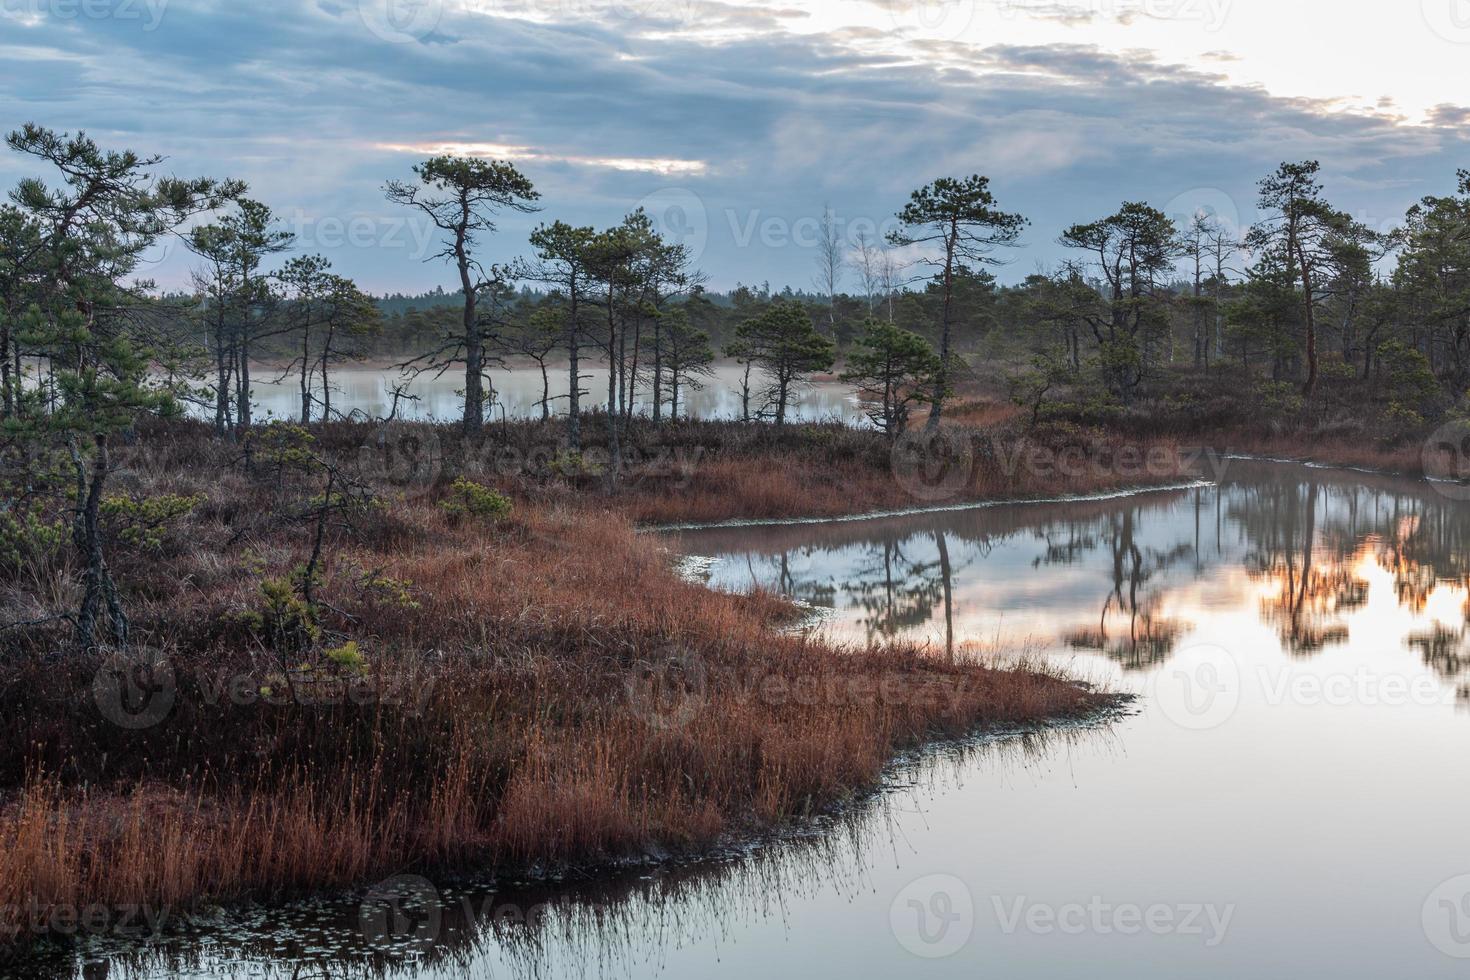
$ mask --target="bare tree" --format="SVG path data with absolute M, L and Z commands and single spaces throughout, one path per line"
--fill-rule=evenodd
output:
M 458 271 L 463 299 L 462 329 L 434 351 L 414 360 L 445 370 L 451 363 L 462 362 L 465 368 L 465 396 L 462 425 L 467 434 L 483 427 L 485 407 L 486 325 L 477 308 L 483 295 L 501 284 L 500 270 L 486 271 L 474 254 L 478 234 L 495 232 L 493 216 L 504 210 L 529 213 L 540 209 L 532 203 L 540 197 L 530 181 L 509 162 L 446 156 L 437 156 L 413 167 L 418 183 L 391 181 L 384 187 L 388 200 L 418 209 L 450 238 L 434 257 L 452 262 Z
M 879 259 L 879 274 L 886 306 L 888 322 L 893 323 L 895 318 L 894 311 L 895 298 L 901 284 L 906 267 L 904 263 L 900 262 L 894 250 L 885 244 L 881 249 Z
M 881 247 L 869 240 L 865 232 L 859 232 L 857 244 L 854 250 L 854 263 L 860 275 L 865 297 L 868 315 L 872 316 L 875 311 L 875 297 L 883 285 L 883 266 L 884 258 Z
M 835 299 L 837 290 L 847 265 L 844 246 L 835 215 L 829 205 L 824 205 L 820 228 L 820 238 L 818 242 L 817 275 L 814 281 L 816 285 L 828 299 L 828 336 L 835 336 Z

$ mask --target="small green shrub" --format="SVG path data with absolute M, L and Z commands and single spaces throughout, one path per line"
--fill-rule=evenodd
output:
M 281 468 L 313 469 L 317 462 L 314 448 L 315 437 L 299 424 L 281 421 L 274 421 L 249 436 L 261 462 Z
M 102 500 L 100 508 L 104 524 L 115 532 L 121 542 L 143 550 L 156 551 L 163 547 L 165 536 L 171 524 L 188 515 L 207 498 L 202 495 L 188 496 L 166 494 L 152 497 L 108 496 Z
M 491 522 L 502 520 L 510 515 L 512 508 L 511 500 L 499 492 L 463 477 L 458 477 L 450 487 L 449 496 L 440 505 L 445 512 L 457 519 L 473 519 Z
M 417 609 L 421 604 L 413 597 L 411 581 L 396 579 L 376 571 L 363 571 L 357 583 L 359 591 L 364 601 L 380 605 L 403 609 Z
M 1263 416 L 1268 419 L 1279 419 L 1300 414 L 1304 403 L 1298 387 L 1293 381 L 1258 381 L 1255 387 L 1255 396 Z
M 49 522 L 30 512 L 18 513 L 0 510 L 0 569 L 18 569 L 27 564 L 48 562 L 57 555 L 65 544 L 67 533 L 66 521 L 60 520 Z
M 289 577 L 267 578 L 260 583 L 260 591 L 263 601 L 262 607 L 239 615 L 236 620 L 248 630 L 258 635 L 273 649 L 279 652 L 305 651 L 315 645 L 321 634 L 315 612 L 299 593 L 298 586 L 303 570 L 299 569 Z
M 1414 409 L 1396 400 L 1390 402 L 1383 414 L 1383 423 L 1390 433 L 1397 436 L 1408 434 L 1422 427 L 1425 421 L 1424 416 Z
M 549 469 L 553 475 L 567 479 L 602 476 L 606 469 L 597 460 L 586 454 L 569 450 L 565 450 L 557 454 L 549 463 Z
M 357 641 L 349 641 L 340 646 L 327 649 L 323 652 L 326 659 L 340 669 L 352 672 L 362 672 L 366 667 L 366 660 L 360 650 Z

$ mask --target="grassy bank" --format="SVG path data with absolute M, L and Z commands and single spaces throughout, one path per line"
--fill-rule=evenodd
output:
M 1052 389 L 1038 407 L 1039 429 L 1103 429 L 1118 438 L 1141 441 L 1174 440 L 1185 446 L 1206 446 L 1218 453 L 1238 453 L 1379 470 L 1413 477 L 1426 476 L 1454 479 L 1470 478 L 1470 425 L 1462 408 L 1419 402 L 1408 405 L 1396 399 L 1393 387 L 1382 379 L 1344 378 L 1341 362 L 1331 364 L 1332 381 L 1320 384 L 1310 395 L 1302 395 L 1300 385 L 1244 371 L 1236 365 L 1217 366 L 1206 371 L 1181 367 L 1160 371 L 1127 404 L 1084 387 Z M 1004 412 L 1005 382 L 991 378 L 966 392 L 976 411 Z
M 1052 428 L 1025 433 L 1007 406 L 979 403 L 962 407 L 933 441 L 918 429 L 896 446 L 882 435 L 837 424 L 787 426 L 710 422 L 655 425 L 635 419 L 631 434 L 634 460 L 620 491 L 597 502 L 640 524 L 702 523 L 738 519 L 829 517 L 915 507 L 956 505 L 971 502 L 1093 494 L 1191 479 L 1201 471 L 1171 435 L 1139 438 L 1098 429 Z M 592 434 L 592 444 L 606 444 L 600 432 Z M 535 453 L 534 440 L 520 448 Z M 583 477 L 581 490 L 594 485 Z M 593 502 L 584 493 L 578 504 Z
M 557 423 L 508 425 L 467 444 L 451 428 L 332 425 L 310 435 L 283 428 L 243 446 L 214 441 L 203 426 L 178 424 L 145 430 L 119 451 L 109 521 L 110 561 L 132 619 L 132 652 L 69 650 L 69 624 L 47 616 L 76 604 L 78 569 L 64 537 L 37 530 L 16 538 L 0 581 L 0 619 L 8 623 L 0 667 L 0 910 L 0 939 L 19 943 L 89 907 L 139 904 L 181 910 L 203 901 L 262 898 L 359 882 L 412 867 L 588 865 L 699 849 L 834 805 L 872 785 L 893 753 L 939 736 L 1087 714 L 1103 700 L 1044 670 L 999 670 L 914 648 L 836 649 L 781 631 L 793 610 L 776 595 L 719 595 L 677 577 L 659 538 L 635 533 L 635 522 L 848 512 L 913 503 L 881 437 L 838 428 L 634 423 L 621 442 L 628 452 L 619 487 L 609 493 L 599 423 L 589 421 L 586 453 L 565 453 Z M 1131 477 L 1096 468 L 1049 482 L 1038 466 L 1007 467 L 980 450 L 950 496 L 1080 493 Z

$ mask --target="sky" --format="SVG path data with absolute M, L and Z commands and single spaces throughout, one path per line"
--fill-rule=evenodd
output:
M 1329 199 L 1372 227 L 1391 228 L 1419 197 L 1453 191 L 1456 168 L 1470 168 L 1470 0 L 628 0 L 0 0 L 0 125 L 8 131 L 27 121 L 88 134 L 103 145 L 165 155 L 168 173 L 243 178 L 298 236 L 298 252 L 320 252 L 371 292 L 414 292 L 451 282 L 431 227 L 383 198 L 385 180 L 410 178 L 412 163 L 442 151 L 513 160 L 542 193 L 540 214 L 506 216 L 483 248 L 488 262 L 528 254 L 527 234 L 541 220 L 607 226 L 642 205 L 667 235 L 690 246 L 713 289 L 741 282 L 813 287 L 818 222 L 829 208 L 845 240 L 880 239 L 913 189 L 941 175 L 987 174 L 1000 206 L 1031 220 L 1021 243 L 995 271 L 1004 282 L 1053 267 L 1067 255 L 1056 239 L 1066 225 L 1107 216 L 1124 201 L 1145 201 L 1182 220 L 1201 208 L 1240 228 L 1255 220 L 1255 181 L 1283 160 L 1320 159 Z M 148 274 L 169 288 L 187 284 L 191 258 L 176 247 L 156 256 Z M 0 182 L 45 172 L 31 161 L 0 150 Z

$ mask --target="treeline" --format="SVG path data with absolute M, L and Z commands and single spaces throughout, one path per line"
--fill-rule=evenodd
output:
M 1285 164 L 1260 182 L 1260 222 L 1240 236 L 1203 214 L 1182 227 L 1147 203 L 1125 202 L 1115 213 L 1069 227 L 1059 238 L 1076 258 L 1014 286 L 999 286 L 989 269 L 1018 243 L 1027 219 L 1000 208 L 985 177 L 941 178 L 911 194 L 886 242 L 843 245 L 828 215 L 812 295 L 742 287 L 723 297 L 710 294 L 685 245 L 665 239 L 641 208 L 605 230 L 551 219 L 536 226 L 519 260 L 489 265 L 480 258 L 501 214 L 543 209 L 531 180 L 507 162 L 439 156 L 414 166 L 412 179 L 385 184 L 388 201 L 421 214 L 441 232 L 439 253 L 459 287 L 428 309 L 385 310 L 318 255 L 295 255 L 293 235 L 238 181 L 158 176 L 160 158 L 103 149 L 89 139 L 29 125 L 7 136 L 8 147 L 52 171 L 20 182 L 0 210 L 0 384 L 6 486 L 2 533 L 28 519 L 28 502 L 68 488 L 72 538 L 87 568 L 77 631 L 88 638 L 104 613 L 126 634 L 102 547 L 101 516 L 110 469 L 109 442 L 150 414 L 170 414 L 191 400 L 211 414 L 219 437 L 235 440 L 252 429 L 252 374 L 261 363 L 299 385 L 301 423 L 334 418 L 332 371 L 397 341 L 405 374 L 454 371 L 463 381 L 462 430 L 479 433 L 494 399 L 491 370 L 512 358 L 541 366 L 543 415 L 565 414 L 568 451 L 579 451 L 588 361 L 607 366 L 607 383 L 593 404 L 605 412 L 616 486 L 620 439 L 638 398 L 649 403 L 654 421 L 676 417 L 719 355 L 742 363 L 742 416 L 784 424 L 796 385 L 843 362 L 842 377 L 860 388 L 875 424 L 894 436 L 921 410 L 935 427 L 965 374 L 988 361 L 1017 366 L 1008 383 L 1036 420 L 1059 395 L 1086 399 L 1097 417 L 1136 402 L 1178 369 L 1238 368 L 1276 387 L 1240 394 L 1288 405 L 1364 381 L 1379 385 L 1388 423 L 1406 429 L 1456 411 L 1470 382 L 1470 172 L 1461 172 L 1455 193 L 1421 200 L 1393 232 L 1371 230 L 1325 199 L 1316 163 Z M 197 259 L 191 295 L 161 295 L 138 275 L 146 256 L 167 239 L 181 241 Z M 551 372 L 565 371 L 570 383 L 565 405 L 552 405 Z M 855 274 L 863 286 L 857 294 L 842 287 Z
M 674 310 L 719 354 L 740 355 L 739 328 L 777 305 L 798 306 L 840 353 L 865 352 L 860 342 L 877 320 L 943 348 L 946 325 L 952 338 L 950 387 L 973 370 L 1006 378 L 1017 400 L 1039 410 L 1060 392 L 1091 387 L 1092 410 L 1126 407 L 1185 373 L 1223 370 L 1246 375 L 1278 404 L 1298 405 L 1325 386 L 1342 398 L 1380 396 L 1388 428 L 1409 429 L 1457 407 L 1470 383 L 1470 172 L 1460 171 L 1454 193 L 1425 198 L 1411 208 L 1400 226 L 1384 232 L 1356 220 L 1325 197 L 1316 162 L 1285 164 L 1259 182 L 1261 221 L 1247 229 L 1230 228 L 1208 213 L 1195 214 L 1184 226 L 1144 202 L 1125 202 L 1112 214 L 1065 228 L 1059 239 L 1076 257 L 1013 285 L 1001 285 L 990 271 L 992 247 L 1015 244 L 1016 217 L 997 212 L 983 180 L 937 182 L 919 194 L 894 242 L 818 250 L 815 281 L 831 288 L 828 293 L 743 285 L 721 295 L 694 285 L 656 310 Z M 401 306 L 384 320 L 384 351 L 405 355 L 423 349 L 442 334 L 455 295 L 442 291 L 419 298 L 396 297 Z M 505 322 L 512 326 L 566 315 L 567 284 L 542 280 L 508 295 Z M 635 335 L 633 351 L 653 343 L 655 358 L 660 337 Z M 928 246 L 920 258 L 893 246 L 917 242 Z M 544 355 L 566 358 L 564 343 Z M 652 383 L 636 371 L 638 386 Z

